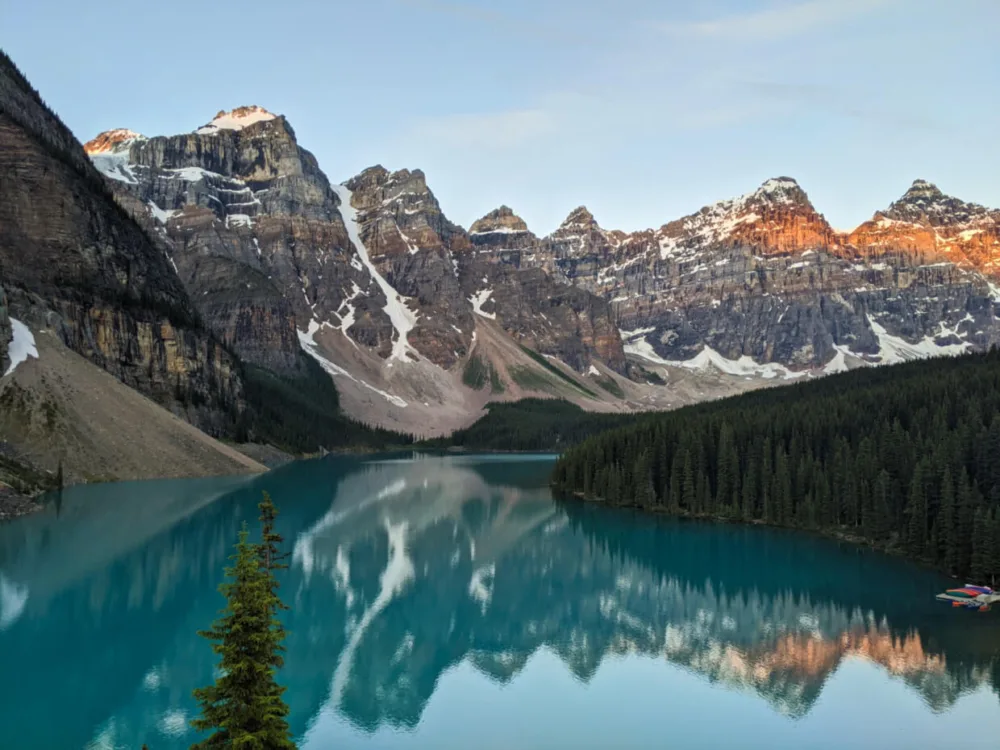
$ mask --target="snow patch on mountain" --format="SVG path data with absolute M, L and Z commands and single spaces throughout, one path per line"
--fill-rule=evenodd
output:
M 322 326 L 317 320 L 312 319 L 306 332 L 298 330 L 296 331 L 302 350 L 318 362 L 328 374 L 335 377 L 339 376 L 344 377 L 379 395 L 398 407 L 404 408 L 408 406 L 407 402 L 396 396 L 380 389 L 354 376 L 345 369 L 328 360 L 318 351 L 318 347 L 314 337 Z
M 939 344 L 935 342 L 937 337 L 927 336 L 913 345 L 900 337 L 889 334 L 887 330 L 873 319 L 870 315 L 866 315 L 866 319 L 878 339 L 880 352 L 878 364 L 895 364 L 920 359 L 942 356 L 957 356 L 967 352 L 973 347 L 970 342 L 965 341 L 960 344 Z M 949 329 L 945 324 L 941 322 L 939 337 L 961 337 L 955 329 Z
M 990 290 L 992 298 L 995 302 L 1000 303 L 1000 284 L 991 281 L 987 281 L 987 284 Z M 1000 315 L 996 316 L 1000 318 Z
M 166 225 L 169 220 L 180 213 L 182 213 L 178 210 L 167 210 L 161 209 L 154 201 L 150 200 L 146 202 L 150 212 L 155 219 L 162 224 Z
M 846 372 L 850 369 L 847 365 L 846 356 L 856 356 L 848 347 L 841 345 L 834 345 L 835 353 L 834 357 L 823 367 L 823 374 L 833 374 Z
M 363 291 L 356 282 L 352 281 L 352 294 L 342 302 L 340 309 L 347 308 L 347 313 L 342 313 L 338 312 L 341 318 L 341 324 L 338 329 L 347 336 L 348 329 L 352 326 L 355 321 L 355 307 L 351 304 Z M 354 343 L 353 339 L 348 336 L 348 340 Z
M 107 177 L 111 179 L 130 184 L 138 184 L 138 180 L 132 170 L 129 157 L 131 145 L 137 141 L 143 141 L 147 140 L 145 136 L 125 128 L 119 128 L 103 132 L 84 145 L 84 149 L 96 169 Z
M 230 130 L 239 131 L 250 125 L 263 121 L 275 120 L 275 115 L 256 105 L 245 107 L 240 107 L 230 111 L 220 111 L 213 120 L 195 131 L 198 135 L 210 135 L 215 134 L 222 130 Z
M 233 214 L 227 214 L 225 218 L 226 227 L 231 228 L 237 226 L 251 227 L 253 224 L 253 220 L 251 216 L 247 214 L 235 213 Z
M 396 331 L 396 335 L 390 360 L 408 361 L 411 357 L 415 359 L 419 356 L 407 340 L 408 333 L 416 326 L 417 316 L 407 305 L 407 299 L 400 295 L 379 272 L 371 260 L 367 249 L 360 236 L 356 210 L 351 204 L 352 191 L 344 185 L 334 185 L 333 188 L 341 202 L 340 209 L 350 239 L 356 250 L 361 262 L 367 269 L 385 295 L 387 302 L 384 310 Z
M 109 151 L 101 153 L 91 153 L 90 158 L 96 169 L 108 178 L 130 184 L 138 184 L 138 180 L 130 167 L 128 149 L 121 151 Z
M 707 345 L 694 357 L 688 360 L 667 360 L 657 354 L 645 335 L 655 330 L 654 328 L 631 331 L 621 331 L 625 352 L 642 358 L 655 364 L 677 367 L 703 373 L 715 371 L 735 377 L 791 380 L 806 376 L 808 372 L 795 372 L 778 363 L 758 363 L 746 354 L 735 360 L 728 359 Z
M 780 378 L 784 380 L 791 380 L 806 376 L 807 372 L 795 372 L 778 363 L 758 363 L 746 354 L 735 360 L 729 360 L 706 344 L 702 351 L 690 360 L 675 362 L 670 364 L 688 369 L 702 372 L 714 369 L 722 373 L 739 377 L 759 377 L 765 379 Z
M 655 331 L 656 327 L 649 327 L 632 330 L 619 329 L 619 334 L 623 341 L 629 341 L 633 339 Z
M 472 304 L 474 313 L 488 319 L 495 320 L 497 314 L 485 312 L 482 307 L 490 298 L 494 292 L 491 288 L 486 288 L 469 297 L 468 300 Z
M 29 357 L 37 359 L 39 356 L 34 336 L 28 327 L 20 321 L 10 317 L 13 337 L 8 347 L 8 356 L 10 360 L 10 364 L 3 376 L 9 375 L 14 372 L 15 368 Z
M 503 226 L 486 230 L 469 231 L 470 236 L 478 236 L 500 234 L 525 234 L 529 230 Z

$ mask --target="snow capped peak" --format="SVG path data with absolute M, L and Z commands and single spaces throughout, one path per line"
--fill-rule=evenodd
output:
M 258 122 L 274 120 L 277 116 L 261 107 L 254 105 L 238 107 L 229 111 L 220 110 L 211 122 L 196 130 L 196 134 L 210 135 L 222 130 L 231 130 L 238 131 L 248 126 Z
M 795 180 L 789 177 L 776 177 L 766 181 L 753 192 L 706 206 L 696 213 L 663 226 L 657 233 L 661 258 L 690 256 L 713 243 L 736 242 L 758 248 L 765 252 L 794 252 L 835 244 L 837 237 L 824 218 L 816 212 L 806 194 Z
M 787 204 L 807 202 L 805 193 L 794 179 L 789 177 L 779 177 L 766 180 L 749 198 L 760 200 L 765 200 L 772 203 Z
M 992 223 L 989 218 L 990 211 L 984 207 L 973 203 L 968 203 L 944 193 L 934 184 L 918 178 L 900 199 L 891 204 L 887 210 L 876 215 L 899 221 L 937 226 L 970 224 L 970 222 L 985 221 Z
M 929 182 L 922 179 L 916 179 L 903 197 L 911 197 L 915 198 L 924 197 L 940 197 L 944 195 L 937 186 Z
M 146 138 L 140 134 L 126 128 L 116 128 L 101 133 L 84 145 L 85 152 L 90 155 L 125 150 L 133 141 Z

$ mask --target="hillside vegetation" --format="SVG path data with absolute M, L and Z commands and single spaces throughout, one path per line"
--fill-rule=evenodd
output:
M 988 583 L 1000 577 L 1000 351 L 913 363 L 887 368 L 867 369 L 659 414 L 587 439 L 569 451 L 556 463 L 552 482 L 559 489 L 613 505 L 630 506 L 683 515 L 713 517 L 812 529 L 853 537 Z
M 488 413 L 467 428 L 459 430 L 447 437 L 423 442 L 420 447 L 435 449 L 456 448 L 473 451 L 561 451 L 596 433 L 649 418 L 648 415 L 595 413 L 585 411 L 576 405 L 564 400 L 529 398 L 513 402 L 488 404 Z

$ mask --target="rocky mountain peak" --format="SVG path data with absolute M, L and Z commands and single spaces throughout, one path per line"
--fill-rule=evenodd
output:
M 83 145 L 87 154 L 98 154 L 121 150 L 136 140 L 146 138 L 140 134 L 126 128 L 116 128 L 101 133 Z
M 944 195 L 936 185 L 920 178 L 914 180 L 911 186 L 904 195 L 904 199 L 909 198 L 913 199 L 945 197 Z
M 276 115 L 257 105 L 238 107 L 230 111 L 221 110 L 217 113 L 213 120 L 195 131 L 198 135 L 211 135 L 223 130 L 232 130 L 239 131 L 252 124 L 277 119 Z
M 778 206 L 795 206 L 804 207 L 812 210 L 812 206 L 805 192 L 793 178 L 787 177 L 778 177 L 766 180 L 756 191 L 748 196 L 744 196 L 744 203 L 759 204 L 763 203 Z
M 593 215 L 586 207 L 581 205 L 570 212 L 570 213 L 560 226 L 560 229 L 571 229 L 588 231 L 594 229 L 599 229 L 599 225 Z
M 754 191 L 734 199 L 724 200 L 703 208 L 699 212 L 666 225 L 660 229 L 660 251 L 663 258 L 716 244 L 751 246 L 764 254 L 796 252 L 824 247 L 840 246 L 842 238 L 829 225 L 824 217 L 815 211 L 804 190 L 790 177 L 770 178 Z
M 931 225 L 948 225 L 968 222 L 976 216 L 987 214 L 987 209 L 976 204 L 970 204 L 945 194 L 934 184 L 918 178 L 900 199 L 891 204 L 888 209 L 878 215 L 892 220 Z
M 470 228 L 470 234 L 505 233 L 527 232 L 528 228 L 525 222 L 506 205 L 502 205 L 474 222 Z
M 851 233 L 850 243 L 866 251 L 892 251 L 919 254 L 928 259 L 936 257 L 978 270 L 990 276 L 1000 276 L 1000 212 L 974 203 L 968 203 L 944 193 L 934 184 L 917 178 L 901 198 L 891 204 L 887 210 L 876 212 L 872 220 L 864 223 Z
M 411 170 L 403 169 L 391 172 L 380 164 L 365 169 L 360 173 L 344 183 L 352 192 L 371 190 L 381 190 L 381 198 L 390 200 L 394 197 L 404 193 L 429 193 L 425 175 L 420 169 Z

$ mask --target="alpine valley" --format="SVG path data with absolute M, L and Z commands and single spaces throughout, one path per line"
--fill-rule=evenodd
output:
M 443 436 L 476 420 L 489 402 L 534 397 L 566 399 L 589 411 L 626 412 L 661 409 L 859 367 L 990 348 L 1000 342 L 1000 212 L 948 196 L 919 179 L 897 200 L 850 233 L 835 231 L 792 177 L 774 177 L 748 193 L 640 232 L 604 229 L 586 207 L 575 208 L 555 232 L 540 238 L 506 205 L 491 211 L 466 229 L 449 221 L 420 170 L 372 167 L 342 182 L 330 181 L 284 117 L 253 105 L 222 112 L 190 133 L 145 136 L 124 128 L 103 132 L 81 146 L 5 56 L 0 59 L 0 301 L 0 374 L 0 396 L 17 402 L 29 416 L 0 434 L 23 452 L 45 423 L 44 398 L 69 404 L 68 384 L 84 363 L 110 403 L 126 390 L 154 400 L 174 429 L 193 425 L 214 438 L 282 443 L 265 429 L 261 411 L 259 380 L 315 384 L 320 367 L 337 388 L 330 398 L 351 421 L 419 437 Z M 45 451 L 40 464 L 54 469 L 54 455 Z M 306 449 L 330 445 L 323 433 Z M 62 376 L 46 369 L 61 360 Z

